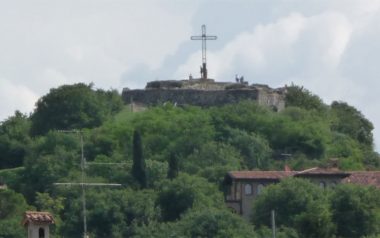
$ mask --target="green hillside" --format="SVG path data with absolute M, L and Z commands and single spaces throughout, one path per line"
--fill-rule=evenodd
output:
M 47 210 L 53 213 L 57 222 L 53 230 L 54 237 L 82 237 L 81 194 L 80 187 L 54 186 L 55 182 L 81 182 L 81 138 L 79 133 L 65 133 L 69 130 L 80 130 L 83 136 L 83 155 L 88 163 L 85 167 L 86 182 L 121 183 L 121 188 L 93 187 L 87 189 L 88 230 L 91 237 L 266 237 L 268 232 L 265 222 L 258 222 L 257 217 L 250 223 L 228 210 L 224 205 L 222 182 L 226 172 L 234 170 L 283 170 L 285 164 L 296 170 L 319 166 L 328 166 L 331 158 L 336 158 L 341 170 L 375 170 L 380 168 L 380 156 L 373 149 L 373 124 L 361 114 L 359 110 L 342 101 L 327 105 L 317 96 L 305 89 L 294 85 L 288 88 L 285 111 L 276 112 L 250 101 L 218 107 L 203 108 L 191 106 L 177 107 L 171 104 L 148 108 L 140 112 L 131 112 L 129 106 L 123 105 L 120 95 L 115 91 L 94 90 L 92 85 L 74 84 L 53 89 L 37 102 L 35 110 L 30 116 L 17 112 L 0 124 L 0 182 L 8 185 L 8 190 L 0 190 L 0 237 L 25 237 L 24 230 L 8 228 L 19 227 L 22 215 L 25 209 Z M 340 222 L 339 208 L 333 208 L 331 200 L 338 204 L 340 198 L 336 191 L 342 194 L 349 190 L 354 193 L 378 193 L 378 190 L 359 190 L 354 186 L 343 186 L 335 191 L 325 191 L 304 209 L 311 209 L 320 206 L 330 213 L 323 218 L 324 226 L 329 227 L 328 233 L 322 233 L 315 226 L 312 234 L 305 233 L 298 227 L 306 222 L 312 227 L 316 221 L 305 215 L 292 223 L 279 224 L 279 237 L 360 237 L 351 234 L 367 235 L 380 234 L 380 229 L 376 225 L 380 220 L 380 201 L 372 196 L 358 198 L 367 200 L 367 204 L 375 204 L 370 209 L 374 216 L 368 215 L 367 225 L 359 228 L 364 233 L 349 233 L 339 230 Z M 315 193 L 315 188 L 311 186 L 306 192 Z M 358 205 L 357 211 L 367 211 Z M 291 187 L 294 182 L 290 181 L 287 186 Z

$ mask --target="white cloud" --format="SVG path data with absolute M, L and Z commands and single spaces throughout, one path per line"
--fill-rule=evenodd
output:
M 122 89 L 121 76 L 139 64 L 146 64 L 151 69 L 159 68 L 166 56 L 176 51 L 181 42 L 187 40 L 191 25 L 191 17 L 196 8 L 196 4 L 180 3 L 174 3 L 170 1 L 133 1 L 115 0 L 111 1 L 93 0 L 77 1 L 73 0 L 61 1 L 47 1 L 43 0 L 29 1 L 0 1 L 0 31 L 2 35 L 0 39 L 0 78 L 7 78 L 14 85 L 22 85 L 38 96 L 45 94 L 53 87 L 57 87 L 63 84 L 82 82 L 87 83 L 94 82 L 95 86 L 106 89 L 113 88 Z M 4 101 L 0 101 L 0 115 L 7 115 L 8 111 Z M 12 110 L 20 109 L 16 107 Z
M 159 67 L 166 55 L 175 52 L 179 44 L 188 37 L 187 33 L 190 29 L 189 21 L 193 10 L 184 11 L 180 4 L 175 4 L 178 11 L 174 11 L 168 2 L 150 1 L 111 1 L 70 1 L 36 1 L 32 3 L 28 1 L 15 1 L 0 4 L 0 29 L 3 34 L 0 40 L 0 52 L 5 53 L 0 55 L 0 62 L 3 66 L 0 75 L 4 72 L 18 80 L 18 73 L 11 69 L 17 65 L 22 67 L 30 81 L 34 81 L 47 68 L 51 68 L 61 72 L 70 80 L 71 77 L 98 82 L 104 86 L 119 86 L 120 74 L 134 65 L 141 63 L 147 64 L 153 68 Z M 96 72 L 100 67 L 109 72 L 116 71 L 116 73 L 105 76 Z M 34 82 L 28 84 L 32 88 L 39 88 L 44 85 L 38 85 Z
M 331 68 L 335 68 L 339 63 L 345 48 L 349 41 L 352 29 L 350 23 L 342 14 L 335 12 L 329 12 L 319 15 L 310 17 L 306 17 L 298 13 L 293 13 L 270 24 L 264 25 L 255 25 L 252 31 L 247 31 L 239 34 L 230 42 L 225 45 L 221 50 L 208 53 L 210 65 L 213 69 L 209 74 L 219 80 L 224 80 L 234 74 L 237 69 L 242 70 L 244 74 L 248 75 L 247 80 L 264 80 L 268 75 L 277 77 L 277 83 L 282 82 L 288 77 L 295 78 L 308 76 L 315 77 L 315 73 L 321 69 L 330 71 Z M 180 66 L 176 74 L 177 76 L 184 75 L 186 72 L 199 67 L 199 63 L 196 59 L 200 52 L 191 55 L 186 63 Z
M 24 113 L 28 113 L 33 109 L 35 101 L 39 97 L 30 90 L 24 86 L 19 84 L 15 84 L 4 78 L 0 78 L 0 101 L 1 103 L 0 118 L 2 118 L 0 121 L 14 114 L 16 109 Z

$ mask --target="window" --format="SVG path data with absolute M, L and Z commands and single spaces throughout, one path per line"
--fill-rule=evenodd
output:
M 44 228 L 39 228 L 39 238 L 45 238 L 45 232 Z
M 325 182 L 321 181 L 319 184 L 319 185 L 321 188 L 325 188 L 326 186 Z
M 263 184 L 259 184 L 257 187 L 257 195 L 261 194 L 262 190 L 263 190 L 264 186 Z
M 245 184 L 244 191 L 246 196 L 247 195 L 252 195 L 252 185 L 250 184 Z

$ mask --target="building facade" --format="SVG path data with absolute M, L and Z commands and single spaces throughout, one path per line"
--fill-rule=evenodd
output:
M 28 236 L 28 238 L 49 238 L 50 236 L 50 232 L 49 227 L 50 225 L 55 223 L 54 220 L 53 216 L 48 212 L 28 211 L 26 211 L 22 222 L 23 226 L 25 226 L 27 230 Z
M 290 177 L 295 177 L 307 179 L 323 188 L 335 186 L 340 183 L 351 183 L 363 185 L 372 185 L 380 189 L 380 171 L 374 171 L 370 172 L 364 171 L 357 171 L 345 172 L 334 169 L 328 169 L 312 168 L 302 171 L 292 171 L 288 170 L 284 171 L 232 171 L 227 174 L 224 179 L 225 193 L 225 201 L 227 206 L 235 212 L 243 216 L 244 218 L 249 219 L 251 215 L 253 202 L 266 186 L 280 182 L 282 179 Z

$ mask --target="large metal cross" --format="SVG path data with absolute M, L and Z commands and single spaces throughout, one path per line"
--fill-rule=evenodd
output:
M 216 40 L 217 38 L 217 36 L 207 36 L 206 33 L 206 26 L 204 25 L 202 25 L 202 35 L 200 36 L 191 36 L 191 40 L 202 40 L 202 59 L 201 74 L 201 78 L 203 79 L 207 79 L 207 75 L 206 56 L 206 49 L 207 49 L 206 45 L 206 41 L 209 40 Z

